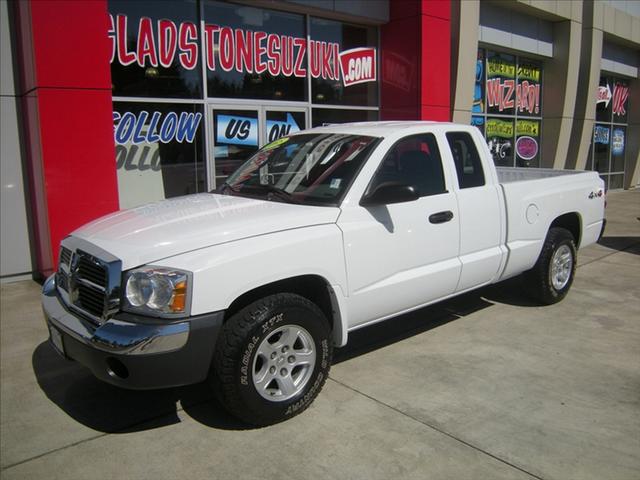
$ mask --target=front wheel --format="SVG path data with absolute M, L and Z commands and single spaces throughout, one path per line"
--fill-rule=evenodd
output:
M 534 267 L 524 274 L 528 293 L 543 304 L 549 305 L 561 301 L 567 294 L 573 282 L 576 268 L 577 253 L 573 236 L 567 229 L 556 227 L 549 230 L 539 257 Z
M 217 344 L 213 365 L 214 379 L 221 402 L 230 413 L 251 424 L 262 426 L 277 423 L 300 413 L 308 407 L 319 393 L 327 378 L 331 364 L 332 349 L 331 332 L 327 319 L 317 306 L 303 297 L 288 292 L 269 296 L 252 303 L 235 314 L 225 323 Z

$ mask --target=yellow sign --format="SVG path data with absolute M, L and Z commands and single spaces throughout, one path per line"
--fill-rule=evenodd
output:
M 515 64 L 499 58 L 487 58 L 487 74 L 489 78 L 498 76 L 511 78 L 515 78 Z
M 289 140 L 289 137 L 283 137 L 274 141 L 263 147 L 262 151 L 270 150 L 279 146 L 285 143 Z
M 535 137 L 539 136 L 539 131 L 540 123 L 537 121 L 518 120 L 516 124 L 516 133 L 518 136 L 523 135 L 533 136 Z
M 540 81 L 540 73 L 541 73 L 539 68 L 531 65 L 518 65 L 518 80 L 530 80 L 539 83 Z
M 487 138 L 492 137 L 497 137 L 512 138 L 514 131 L 513 121 L 505 121 L 493 118 L 495 119 L 488 119 L 486 125 L 485 135 Z

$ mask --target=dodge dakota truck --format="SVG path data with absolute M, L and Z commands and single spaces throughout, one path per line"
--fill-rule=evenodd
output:
M 474 289 L 522 274 L 526 291 L 544 305 L 558 302 L 568 293 L 574 278 L 578 249 L 596 242 L 602 232 L 605 201 L 603 182 L 595 172 L 518 168 L 495 168 L 485 140 L 476 127 L 438 122 L 372 122 L 319 127 L 276 140 L 258 151 L 213 192 L 180 197 L 110 214 L 77 229 L 61 242 L 58 271 L 44 282 L 42 301 L 51 343 L 60 354 L 89 368 L 97 378 L 124 388 L 149 389 L 209 381 L 227 410 L 252 425 L 270 425 L 300 413 L 311 404 L 321 390 L 331 368 L 333 348 L 346 345 L 350 332 Z

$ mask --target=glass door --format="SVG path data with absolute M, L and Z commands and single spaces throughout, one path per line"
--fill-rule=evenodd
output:
M 303 107 L 258 106 L 254 107 L 241 105 L 208 105 L 208 115 L 210 123 L 209 133 L 209 184 L 211 189 L 216 188 L 261 146 L 283 137 L 305 129 L 308 124 L 308 109 Z
M 209 171 L 213 173 L 213 178 L 209 177 L 211 188 L 215 188 L 224 182 L 226 178 L 257 150 L 261 144 L 261 113 L 259 108 L 223 106 L 209 106 L 209 112 L 212 128 L 209 145 L 212 145 L 213 154 L 212 156 L 213 164 Z
M 273 107 L 265 107 L 265 117 L 266 121 L 265 130 L 265 143 L 269 143 L 286 136 L 307 128 L 307 109 L 303 108 Z

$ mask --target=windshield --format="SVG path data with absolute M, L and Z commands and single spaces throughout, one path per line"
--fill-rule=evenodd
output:
M 265 146 L 250 158 L 228 178 L 226 182 L 218 189 L 219 193 L 245 196 L 312 205 L 326 205 L 337 206 L 376 144 L 378 139 L 374 137 L 356 135 L 334 134 L 302 134 L 279 139 Z

